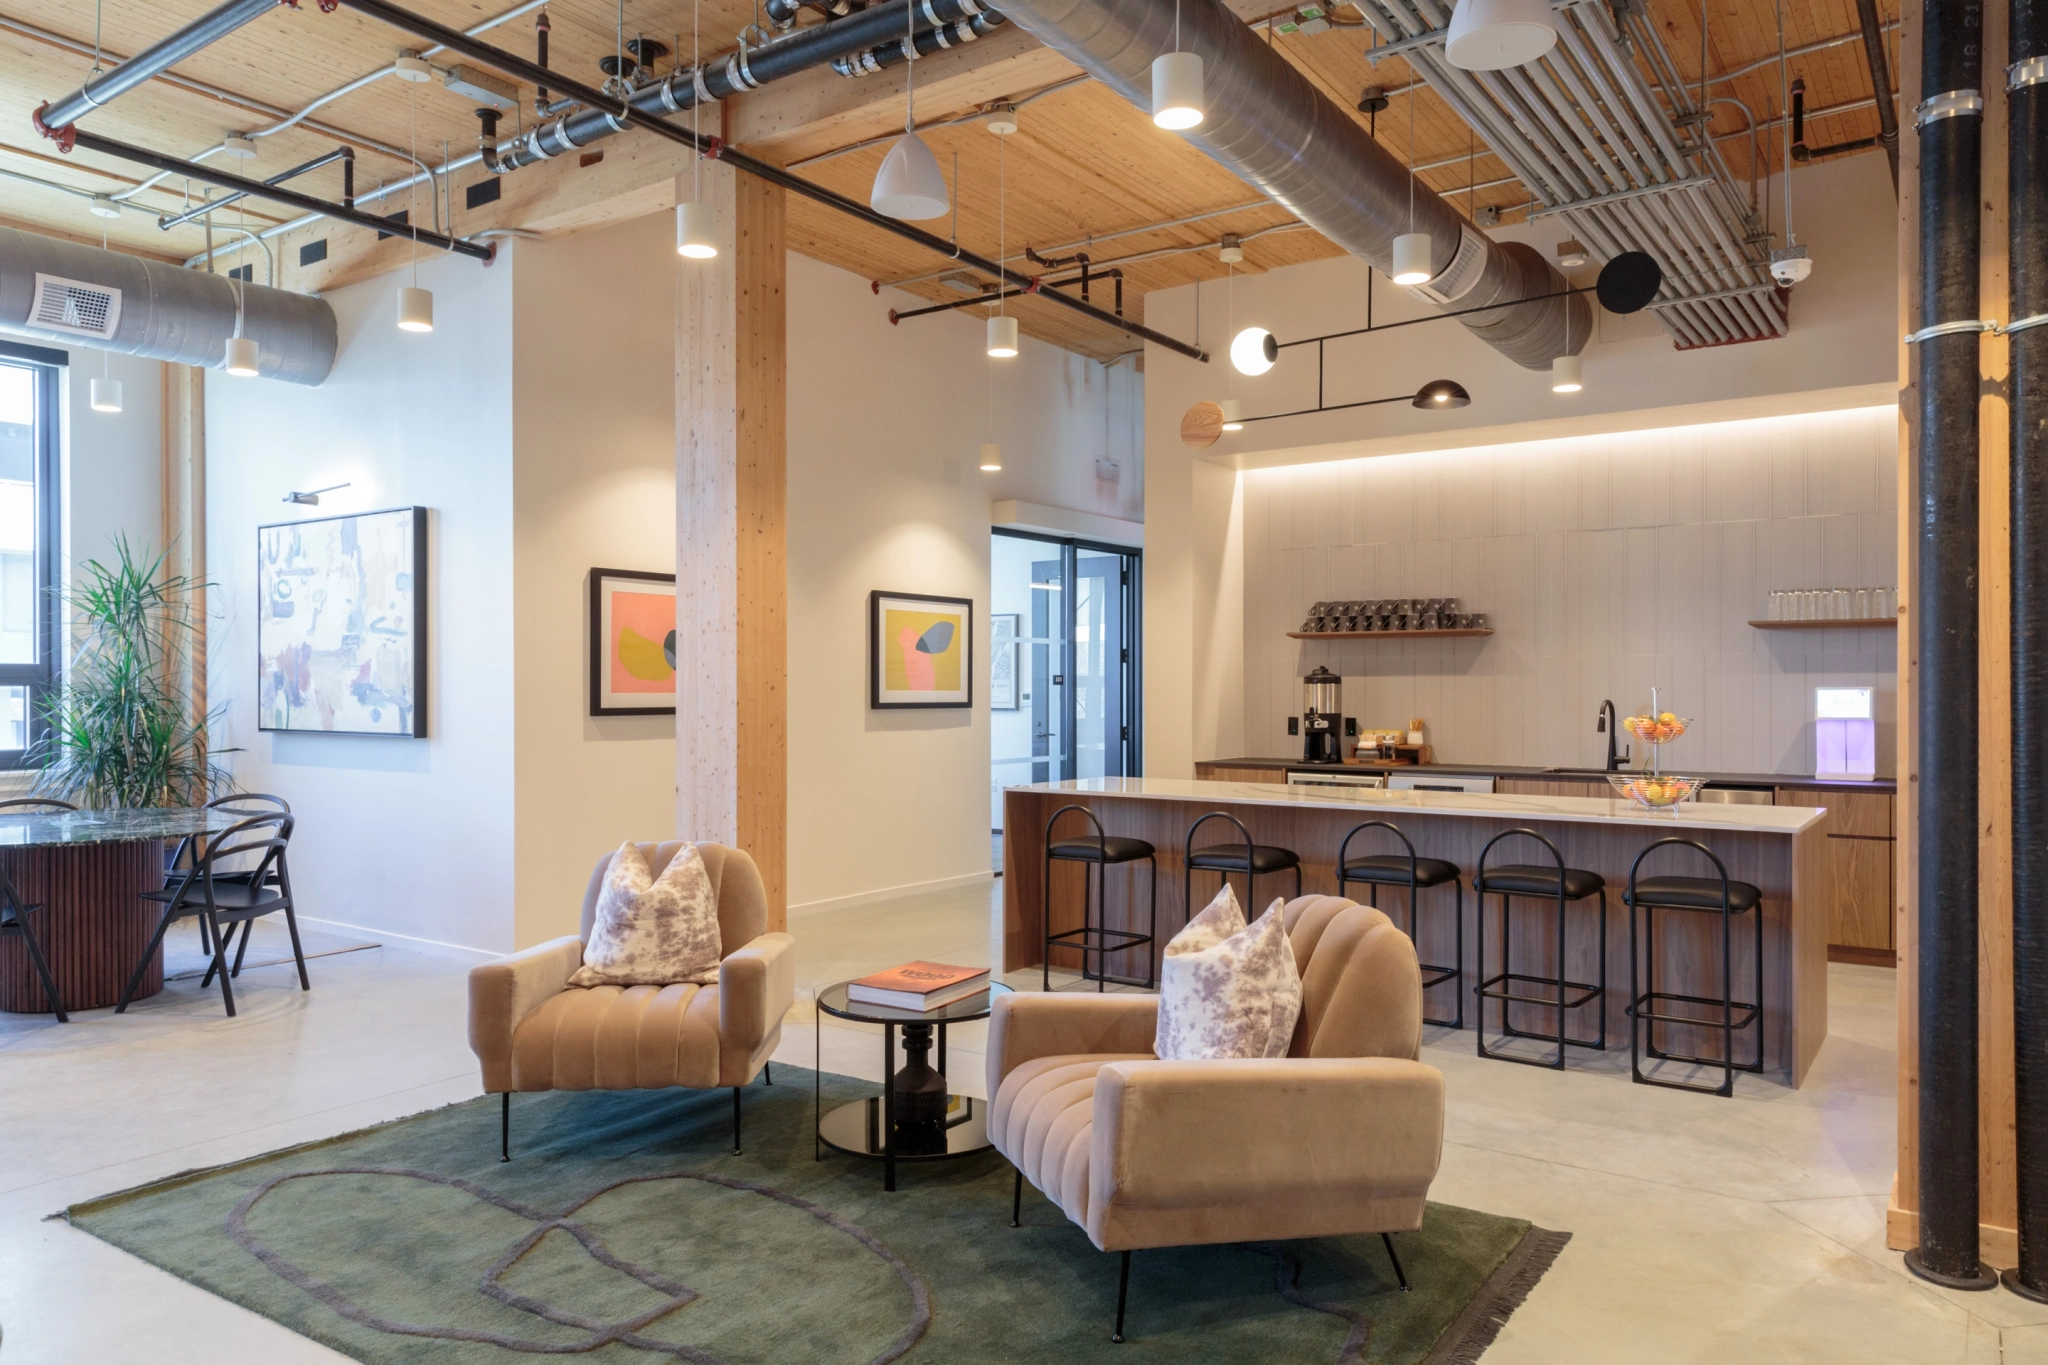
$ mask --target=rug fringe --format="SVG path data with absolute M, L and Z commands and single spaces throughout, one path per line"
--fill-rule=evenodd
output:
M 1503 1327 L 1554 1263 L 1573 1234 L 1531 1227 L 1438 1341 L 1421 1365 L 1475 1365 L 1495 1340 Z

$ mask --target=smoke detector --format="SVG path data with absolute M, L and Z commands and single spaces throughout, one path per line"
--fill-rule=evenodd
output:
M 107 219 L 118 219 L 122 212 L 120 203 L 107 195 L 94 195 L 89 202 L 89 210 L 93 215 Z
M 1770 271 L 1777 283 L 1786 287 L 1797 285 L 1809 277 L 1813 268 L 1808 249 L 1804 246 L 1795 244 L 1773 250 L 1771 254 Z
M 1014 134 L 1018 131 L 1018 116 L 1014 104 L 1006 101 L 995 104 L 991 109 L 986 124 L 988 131 L 999 136 L 1006 136 Z
M 231 158 L 239 160 L 253 159 L 257 153 L 257 147 L 253 138 L 242 134 L 228 134 L 223 137 L 221 144 L 222 153 Z
M 1223 236 L 1219 245 L 1219 259 L 1222 263 L 1235 265 L 1242 262 L 1244 255 L 1239 234 L 1231 233 Z
M 1574 269 L 1582 267 L 1588 263 L 1589 255 L 1585 246 L 1575 238 L 1569 238 L 1558 244 L 1556 249 L 1558 265 L 1564 269 Z

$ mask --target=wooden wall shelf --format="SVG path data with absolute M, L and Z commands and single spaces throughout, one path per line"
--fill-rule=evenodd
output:
M 1495 632 L 1489 629 L 1474 629 L 1396 630 L 1361 632 L 1287 632 L 1288 638 L 1300 640 L 1360 640 L 1471 637 L 1489 636 Z
M 1821 620 L 1753 620 L 1748 623 L 1754 628 L 1771 630 L 1786 629 L 1801 630 L 1824 629 L 1896 629 L 1898 624 L 1897 617 L 1880 618 L 1853 618 Z

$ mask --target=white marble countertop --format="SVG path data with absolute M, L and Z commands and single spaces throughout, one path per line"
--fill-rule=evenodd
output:
M 1646 812 L 1620 796 L 1611 799 L 1511 794 L 1490 794 L 1334 788 L 1162 778 L 1101 778 L 1017 786 L 1007 790 L 1033 793 L 1103 795 L 1142 799 L 1303 808 L 1401 810 L 1438 815 L 1528 819 L 1789 835 L 1805 829 L 1822 818 L 1826 807 L 1680 804 L 1668 813 Z

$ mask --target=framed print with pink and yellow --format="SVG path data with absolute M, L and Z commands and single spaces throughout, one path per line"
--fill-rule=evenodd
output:
M 874 591 L 869 600 L 870 709 L 964 708 L 972 706 L 972 628 L 973 606 L 972 599 Z
M 675 574 L 599 568 L 590 570 L 590 714 L 594 716 L 669 715 L 675 714 L 677 646 Z

